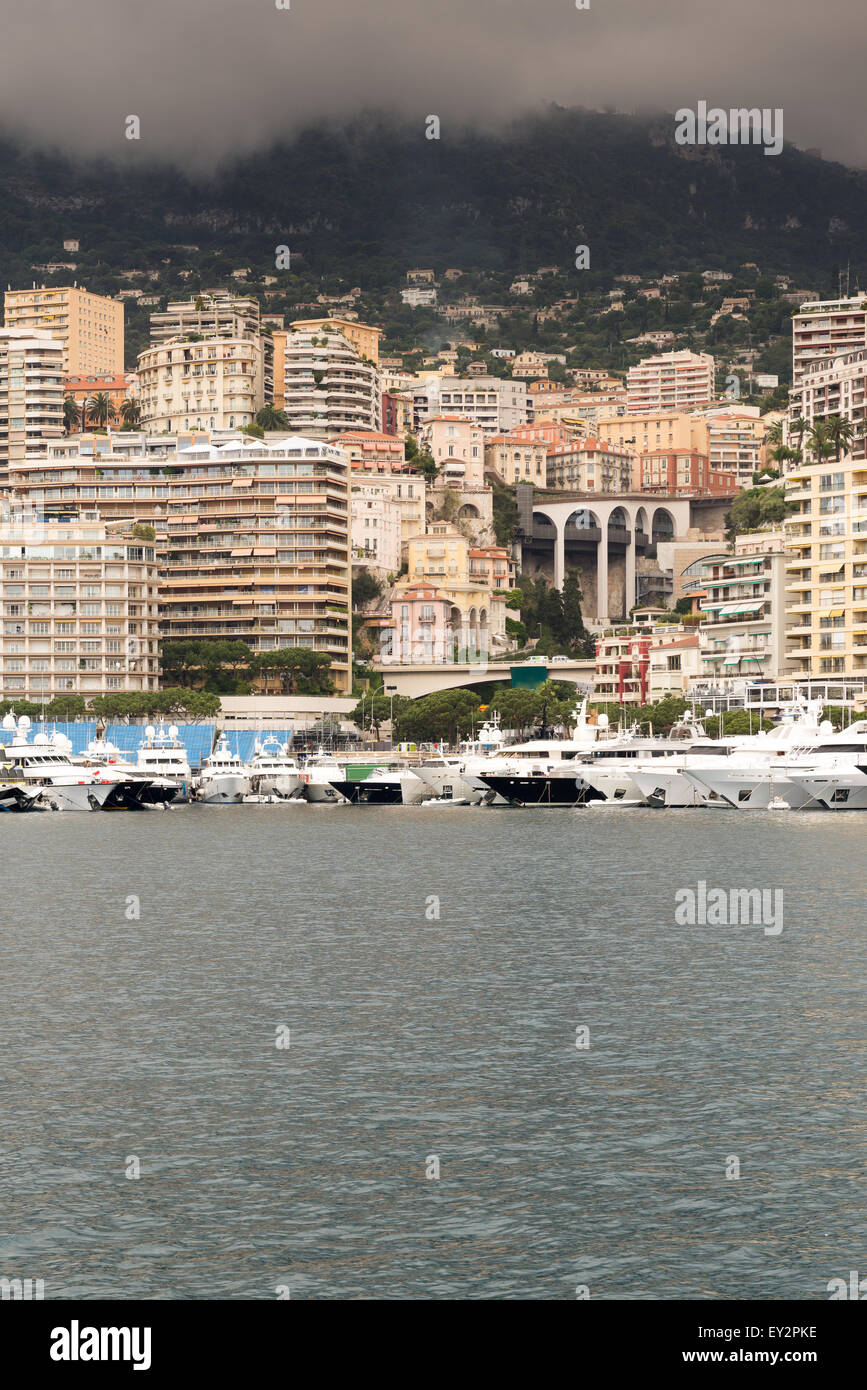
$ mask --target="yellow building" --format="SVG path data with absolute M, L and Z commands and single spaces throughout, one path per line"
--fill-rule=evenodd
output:
M 785 478 L 786 498 L 799 509 L 785 519 L 787 623 L 787 654 L 794 672 L 803 676 L 841 675 L 867 678 L 867 462 L 847 459 L 800 466 Z
M 379 342 L 384 330 L 354 321 L 336 317 L 318 319 L 292 321 L 291 329 L 302 332 L 325 333 L 330 331 L 340 333 L 355 346 L 360 356 L 378 365 L 379 359 Z
M 680 411 L 651 412 L 620 417 L 599 413 L 596 424 L 596 434 L 600 439 L 621 446 L 633 445 L 632 453 L 645 453 L 657 451 L 697 453 L 710 456 L 710 425 L 707 419 Z
M 63 372 L 65 377 L 82 377 L 108 374 L 114 376 L 124 373 L 124 314 L 122 302 L 91 293 L 78 287 L 47 288 L 43 286 L 26 290 L 6 290 L 4 304 L 4 326 L 45 330 L 63 343 Z
M 487 653 L 492 645 L 505 646 L 506 587 L 498 582 L 496 589 L 491 586 L 493 567 L 484 563 L 487 550 L 471 545 L 467 538 L 446 523 L 433 523 L 427 534 L 411 537 L 408 543 L 408 574 L 395 587 L 394 607 L 399 606 L 403 592 L 424 581 L 435 585 L 438 591 L 450 600 L 452 607 L 450 622 L 459 651 Z M 497 567 L 503 566 L 508 580 L 508 561 L 505 553 L 495 548 Z

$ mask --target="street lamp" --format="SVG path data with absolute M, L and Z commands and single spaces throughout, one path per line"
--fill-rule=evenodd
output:
M 391 750 L 393 753 L 394 745 L 393 710 L 393 705 L 394 695 L 397 690 L 397 685 L 384 685 L 383 690 L 389 694 L 390 704 L 390 744 Z

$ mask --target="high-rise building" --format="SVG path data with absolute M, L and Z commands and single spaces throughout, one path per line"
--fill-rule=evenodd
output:
M 151 433 L 192 430 L 239 429 L 252 423 L 265 402 L 264 350 L 261 336 L 220 336 L 200 339 L 176 338 L 147 349 L 138 356 L 138 367 L 142 426 Z
M 382 396 L 376 359 L 370 355 L 378 341 L 379 330 L 340 320 L 295 322 L 284 346 L 283 407 L 292 428 L 309 437 L 329 439 L 352 430 L 382 430 Z M 374 335 L 372 339 L 364 338 L 361 333 Z
M 793 391 L 797 393 L 806 372 L 816 365 L 829 366 L 835 357 L 867 347 L 867 296 L 860 295 L 842 299 L 805 303 L 793 317 Z
M 83 513 L 76 521 L 44 521 L 33 508 L 13 506 L 0 525 L 0 598 L 3 614 L 0 638 L 0 698 L 45 701 L 75 694 L 88 698 L 111 693 L 156 689 L 159 675 L 156 557 L 154 543 L 135 535 L 130 523 L 104 523 L 95 513 Z
M 828 359 L 818 358 L 802 372 L 798 386 L 790 391 L 789 414 L 790 422 L 799 418 L 804 420 L 808 429 L 819 419 L 838 416 L 853 426 L 853 435 L 845 451 L 857 459 L 864 459 L 867 454 L 867 354 L 867 348 L 863 347 Z M 790 427 L 788 444 L 795 444 Z
M 798 508 L 784 520 L 787 555 L 787 655 L 793 671 L 802 676 L 853 676 L 867 681 L 867 461 L 849 458 L 798 465 L 786 478 L 786 498 Z
M 173 498 L 168 500 L 166 562 L 161 589 L 161 632 L 166 639 L 211 637 L 244 641 L 256 652 L 288 647 L 316 649 L 332 656 L 331 676 L 339 692 L 351 692 L 351 604 L 349 463 L 343 452 L 323 442 L 297 436 L 267 444 L 248 439 L 216 449 L 192 448 L 186 455 L 180 451 L 172 471 Z
M 44 330 L 61 341 L 63 351 L 62 368 L 64 378 L 107 374 L 113 377 L 124 372 L 124 311 L 122 302 L 92 293 L 78 286 L 50 288 L 35 286 L 28 290 L 6 290 L 4 302 L 4 322 L 6 327 Z
M 686 350 L 654 354 L 629 369 L 627 380 L 627 407 L 630 415 L 664 411 L 687 410 L 712 403 L 715 396 L 715 364 L 711 354 L 699 354 Z
M 488 435 L 504 434 L 527 424 L 528 412 L 527 386 L 525 382 L 488 376 L 466 379 L 453 376 L 433 374 L 414 389 L 415 427 L 419 428 L 429 419 L 440 415 L 461 417 L 475 423 Z
M 63 435 L 63 384 L 64 376 L 62 344 L 48 332 L 27 328 L 0 328 L 0 487 L 7 482 L 9 470 L 29 459 L 44 457 L 50 441 Z

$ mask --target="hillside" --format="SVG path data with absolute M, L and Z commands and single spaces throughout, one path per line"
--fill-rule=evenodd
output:
M 53 261 L 76 260 L 75 277 L 93 290 L 112 294 L 131 286 L 166 296 L 226 282 L 235 268 L 248 267 L 255 292 L 267 272 L 279 276 L 268 306 L 282 312 L 325 292 L 358 285 L 368 310 L 403 323 L 386 305 L 413 265 L 487 272 L 491 299 L 499 300 L 512 275 L 546 265 L 561 266 L 558 293 L 602 291 L 616 274 L 713 269 L 735 270 L 745 262 L 756 262 L 762 275 L 789 274 L 795 286 L 836 294 L 838 267 L 867 268 L 867 176 L 788 147 L 774 158 L 750 147 L 678 147 L 673 140 L 673 120 L 553 109 L 543 116 L 518 122 L 498 134 L 444 130 L 442 141 L 427 141 L 422 130 L 371 113 L 342 128 L 320 125 L 201 181 L 169 168 L 144 168 L 135 148 L 122 168 L 78 164 L 47 154 L 26 154 L 10 142 L 0 143 L 0 276 L 3 284 L 64 283 L 70 271 L 48 277 L 31 267 Z M 130 309 L 130 346 L 144 340 L 147 312 Z M 292 272 L 274 270 L 275 247 L 284 242 L 293 252 Z M 405 318 L 411 333 L 437 332 L 433 314 Z M 574 270 L 574 247 L 581 242 L 591 246 L 591 270 Z M 80 253 L 63 253 L 62 241 L 78 237 Z M 142 271 L 140 278 L 121 278 L 121 271 Z

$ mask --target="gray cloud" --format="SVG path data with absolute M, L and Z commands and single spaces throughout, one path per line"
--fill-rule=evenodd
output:
M 549 103 L 630 110 L 692 106 L 701 98 L 713 105 L 783 107 L 786 138 L 858 167 L 867 165 L 863 117 L 864 0 L 590 0 L 590 10 L 577 10 L 573 0 L 291 0 L 290 10 L 277 10 L 275 0 L 29 0 L 4 12 L 0 50 L 0 125 L 33 141 L 83 155 L 99 154 L 137 162 L 166 157 L 203 169 L 226 155 L 244 154 L 316 117 L 344 117 L 370 107 L 392 108 L 417 121 L 437 113 L 446 139 L 450 121 L 497 121 Z M 137 143 L 124 140 L 124 117 L 139 115 L 143 138 Z

